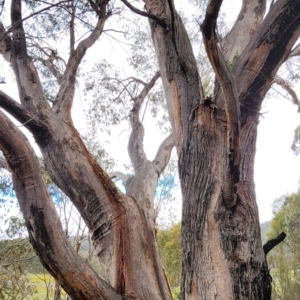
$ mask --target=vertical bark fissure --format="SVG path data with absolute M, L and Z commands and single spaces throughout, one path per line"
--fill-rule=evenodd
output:
M 227 66 L 220 49 L 217 44 L 216 31 L 215 33 L 217 19 L 222 2 L 213 0 L 208 3 L 205 19 L 201 26 L 205 46 L 207 54 L 216 75 L 218 81 L 222 90 L 222 97 L 224 98 L 225 106 L 227 141 L 227 155 L 225 154 L 228 158 L 228 165 L 224 166 L 227 170 L 225 174 L 223 192 L 223 200 L 228 207 L 234 206 L 237 200 L 236 189 L 236 185 L 239 180 L 240 147 L 240 111 L 239 102 L 237 96 L 237 90 L 234 79 Z
M 253 118 L 246 119 L 241 129 L 239 124 L 240 118 L 238 97 L 241 93 L 240 89 L 243 85 L 231 86 L 247 77 L 244 70 L 240 69 L 238 77 L 236 72 L 223 82 L 225 95 L 219 95 L 218 109 L 208 102 L 197 103 L 196 99 L 191 97 L 191 89 L 195 88 L 191 80 L 186 80 L 189 68 L 182 68 L 184 62 L 180 62 L 170 33 L 150 22 L 156 51 L 160 67 L 177 148 L 179 155 L 179 167 L 183 196 L 182 240 L 183 250 L 183 272 L 182 287 L 183 299 L 220 299 L 224 297 L 228 299 L 270 299 L 270 279 L 260 240 L 258 216 L 253 181 L 253 161 L 255 150 L 257 119 Z M 237 142 L 233 144 L 240 153 L 236 161 L 240 167 L 240 176 L 234 179 L 235 186 L 227 190 L 232 205 L 224 205 L 222 191 L 227 179 L 225 170 L 228 166 L 228 134 L 228 123 L 232 126 Z M 147 10 L 160 16 L 165 16 L 167 23 L 172 17 L 168 15 L 167 9 L 163 10 L 160 1 L 152 2 L 145 1 Z M 186 41 L 179 21 L 176 16 L 174 23 L 177 40 L 182 43 Z M 183 51 L 177 42 L 178 49 L 182 57 L 188 57 L 187 42 Z M 217 271 L 217 266 L 225 259 L 226 263 L 222 272 Z M 223 251 L 212 251 L 220 244 Z M 213 241 L 209 239 L 209 234 L 213 234 Z M 209 274 L 210 278 L 206 279 L 204 275 Z M 297 34 L 295 25 L 293 34 Z M 260 10 L 265 6 L 262 2 Z M 220 71 L 219 65 L 215 73 Z M 189 124 L 185 118 L 189 116 Z M 221 75 L 218 79 L 224 80 Z M 248 51 L 245 47 L 244 54 Z M 239 58 L 240 64 L 243 58 Z M 198 235 L 199 240 L 195 239 Z

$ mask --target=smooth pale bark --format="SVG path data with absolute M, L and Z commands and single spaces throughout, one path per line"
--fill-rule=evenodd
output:
M 266 0 L 259 0 L 253 1 L 243 0 L 242 6 L 237 19 L 235 23 L 231 29 L 228 33 L 224 38 L 221 43 L 222 52 L 229 66 L 232 67 L 247 45 L 255 32 L 260 25 L 265 13 L 266 7 Z
M 213 0 L 209 2 L 204 29 L 204 37 L 207 41 L 206 48 L 218 80 L 215 97 L 211 99 L 201 99 L 201 87 L 196 64 L 188 38 L 179 16 L 176 12 L 172 1 L 145 1 L 147 11 L 164 20 L 168 25 L 168 31 L 151 20 L 150 24 L 165 91 L 179 158 L 179 169 L 183 198 L 182 231 L 183 262 L 182 281 L 182 299 L 271 299 L 271 282 L 260 238 L 260 232 L 253 177 L 253 169 L 255 146 L 260 105 L 277 71 L 299 36 L 300 20 L 300 1 L 277 1 L 261 25 L 265 1 L 245 1 L 244 5 L 254 6 L 258 4 L 256 13 L 245 10 L 246 14 L 254 16 L 255 20 L 254 25 L 245 37 L 246 45 L 239 37 L 235 44 L 230 34 L 224 39 L 223 48 L 225 55 L 220 52 L 214 40 L 214 26 L 222 1 Z M 222 55 L 229 60 L 236 49 L 241 49 L 233 70 L 228 76 L 229 66 L 222 62 Z M 248 15 L 242 26 L 247 27 Z M 237 160 L 231 158 L 238 152 Z

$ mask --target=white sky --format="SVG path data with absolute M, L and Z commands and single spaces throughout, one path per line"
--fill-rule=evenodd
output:
M 300 157 L 296 157 L 292 152 L 290 147 L 293 140 L 294 129 L 300 124 L 300 115 L 294 105 L 285 98 L 278 96 L 278 98 L 268 99 L 264 105 L 262 112 L 268 112 L 261 118 L 258 130 L 257 150 L 255 164 L 255 179 L 257 195 L 257 200 L 259 208 L 261 222 L 272 219 L 272 202 L 281 195 L 297 191 L 300 174 Z M 113 130 L 113 134 L 111 140 L 111 144 L 107 146 L 110 153 L 121 162 L 128 162 L 127 145 L 129 131 L 123 131 L 128 128 L 117 128 Z M 153 126 L 153 120 L 146 118 L 144 124 L 146 129 L 145 140 L 145 147 L 150 159 L 154 158 L 157 149 L 164 136 L 160 134 L 159 130 Z M 77 113 L 88 108 L 86 103 L 83 102 L 82 98 L 78 97 L 75 103 L 75 113 L 74 121 L 78 128 L 83 128 L 82 117 L 77 117 Z M 106 57 L 109 57 L 110 62 L 114 62 L 120 55 L 120 50 L 117 45 L 112 46 L 110 43 L 106 43 L 105 50 Z M 17 98 L 15 85 L 11 82 L 5 85 L 0 85 L 1 89 L 13 97 Z M 239 9 L 240 0 L 236 1 L 230 0 L 225 0 L 225 5 L 233 11 Z M 101 48 L 103 52 L 103 44 L 99 44 Z

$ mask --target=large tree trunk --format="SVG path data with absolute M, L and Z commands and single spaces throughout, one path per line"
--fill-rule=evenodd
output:
M 145 0 L 147 11 L 166 22 L 160 25 L 151 19 L 151 27 L 165 91 L 179 158 L 179 169 L 183 198 L 182 231 L 183 264 L 182 275 L 182 299 L 271 299 L 271 280 L 261 242 L 258 211 L 256 203 L 253 176 L 255 146 L 260 105 L 279 67 L 285 59 L 299 35 L 300 18 L 299 13 L 300 1 L 277 1 L 261 25 L 265 2 L 260 0 L 255 10 L 247 9 L 249 1 L 245 1 L 242 10 L 243 16 L 223 42 L 223 54 L 216 43 L 215 24 L 222 1 L 210 1 L 202 28 L 203 36 L 208 56 L 215 72 L 217 80 L 214 96 L 205 98 L 202 89 L 197 67 L 186 31 L 174 7 L 173 1 L 149 1 Z M 243 41 L 232 41 L 237 26 L 246 31 L 251 13 L 256 19 L 247 35 L 243 35 Z M 236 63 L 232 72 L 228 68 L 238 48 Z M 290 18 L 281 18 L 285 13 Z M 251 1 L 252 5 L 257 1 Z

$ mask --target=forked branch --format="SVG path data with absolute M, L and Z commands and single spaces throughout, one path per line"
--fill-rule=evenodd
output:
M 236 80 L 238 95 L 241 107 L 241 123 L 243 127 L 249 117 L 257 116 L 261 108 L 261 104 L 274 79 L 279 68 L 282 64 L 291 54 L 291 50 L 293 49 L 298 40 L 300 32 L 300 2 L 292 0 L 283 0 L 274 2 L 261 25 L 251 39 L 236 63 L 233 68 L 232 72 Z M 290 16 L 287 18 L 282 18 L 283 15 Z
M 96 41 L 102 33 L 107 16 L 106 15 L 106 9 L 107 1 L 103 0 L 97 2 L 97 7 L 92 6 L 98 16 L 97 24 L 88 37 L 84 39 L 80 42 L 76 48 L 75 47 L 74 42 L 75 44 L 74 33 L 72 26 L 74 26 L 74 15 L 71 15 L 70 42 L 70 49 L 74 49 L 70 54 L 69 60 L 62 78 L 59 91 L 53 106 L 54 111 L 61 115 L 64 119 L 71 120 L 71 109 L 73 101 L 75 90 L 75 79 L 78 68 L 87 50 L 88 49 L 93 46 Z
M 132 109 L 130 113 L 130 120 L 132 129 L 129 140 L 128 146 L 128 150 L 131 161 L 135 170 L 147 159 L 146 155 L 144 151 L 144 128 L 141 122 L 139 117 L 140 111 L 141 106 L 149 92 L 154 86 L 157 80 L 160 76 L 160 72 L 158 70 L 150 81 L 145 85 L 142 90 L 137 97 L 132 99 L 134 103 Z

